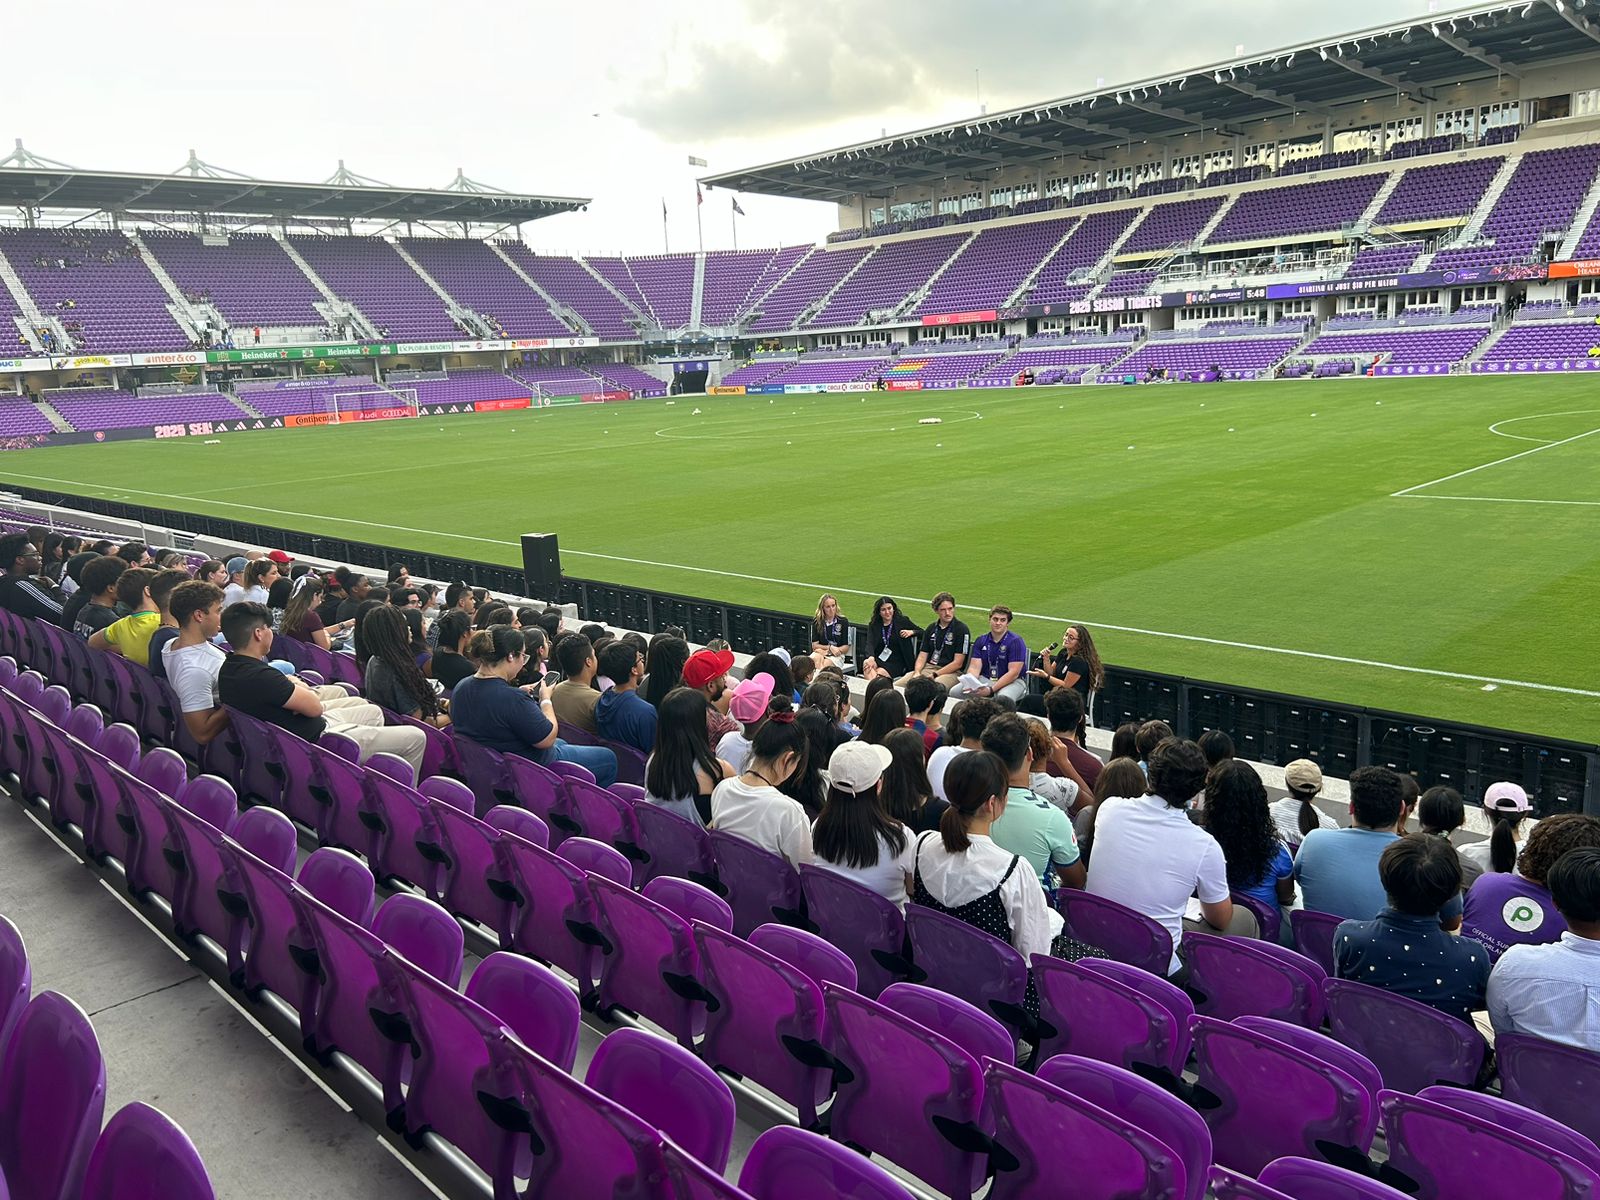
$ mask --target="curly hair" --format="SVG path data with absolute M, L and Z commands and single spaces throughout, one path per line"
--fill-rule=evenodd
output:
M 1561 856 L 1572 850 L 1591 847 L 1600 848 L 1600 818 L 1577 813 L 1565 813 L 1551 816 L 1539 822 L 1530 833 L 1516 864 L 1517 872 L 1530 881 L 1541 885 L 1545 884 L 1550 870 Z
M 1206 782 L 1203 827 L 1215 838 L 1223 850 L 1230 889 L 1255 887 L 1263 881 L 1282 844 L 1269 809 L 1266 790 L 1255 770 L 1247 762 L 1232 760 L 1216 766 Z

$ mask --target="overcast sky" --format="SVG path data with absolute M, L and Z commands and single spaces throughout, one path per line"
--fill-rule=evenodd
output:
M 180 167 L 192 146 L 205 161 L 258 177 L 321 182 L 342 158 L 352 171 L 398 186 L 443 186 L 462 168 L 470 178 L 511 191 L 593 197 L 590 210 L 526 225 L 525 238 L 537 248 L 600 252 L 660 252 L 664 197 L 672 250 L 696 247 L 693 154 L 720 172 L 972 115 L 981 101 L 991 111 L 1168 72 L 1233 56 L 1239 44 L 1250 54 L 1426 13 L 1430 0 L 962 0 L 924 0 L 907 8 L 824 0 L 702 0 L 694 6 L 626 1 L 477 8 L 404 0 L 362 4 L 325 0 L 147 10 L 107 0 L 80 0 L 59 40 L 47 29 L 7 58 L 4 88 L 11 125 L 0 136 L 22 138 L 31 152 L 84 168 L 165 172 Z M 742 247 L 816 241 L 836 226 L 832 205 L 746 196 L 737 236 Z M 731 245 L 729 195 L 717 190 L 701 208 L 706 249 Z

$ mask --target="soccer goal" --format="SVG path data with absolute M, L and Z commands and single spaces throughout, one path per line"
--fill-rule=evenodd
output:
M 405 387 L 371 387 L 362 390 L 334 393 L 330 398 L 330 410 L 337 423 L 421 417 L 417 389 Z

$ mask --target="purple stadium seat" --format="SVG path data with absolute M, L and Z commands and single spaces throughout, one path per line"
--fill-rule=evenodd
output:
M 828 941 L 846 952 L 856 966 L 859 991 L 874 998 L 886 987 L 913 974 L 911 965 L 905 954 L 906 938 L 904 916 L 898 907 L 876 892 L 823 866 L 804 864 L 799 871 L 808 918 Z
M 294 907 L 313 942 L 321 981 L 308 1030 L 305 1026 L 307 1048 L 329 1063 L 335 1051 L 364 1069 L 385 1091 L 385 1107 L 390 1114 L 398 1110 L 402 1046 L 384 1032 L 400 1014 L 400 999 L 383 965 L 389 951 L 383 937 L 349 921 L 300 890 L 292 894 Z
M 1334 931 L 1346 919 L 1337 915 L 1297 909 L 1290 912 L 1290 918 L 1295 949 L 1321 966 L 1328 977 L 1335 977 L 1337 973 L 1333 950 Z
M 739 1187 L 757 1200 L 813 1200 L 821 1196 L 847 1197 L 851 1200 L 911 1200 L 911 1193 L 884 1170 L 853 1151 L 806 1130 L 780 1126 L 765 1131 L 752 1146 L 740 1174 Z
M 495 1015 L 530 1050 L 569 1073 L 575 1063 L 581 1020 L 580 1006 L 570 987 L 549 969 L 520 955 L 497 951 L 481 961 L 465 988 L 465 996 Z
M 556 849 L 562 840 L 579 832 L 580 828 L 570 813 L 564 779 L 548 768 L 517 755 L 507 755 L 501 759 L 509 779 L 504 790 L 505 796 L 496 803 L 526 808 L 540 818 L 548 827 L 550 848 Z M 470 772 L 466 777 L 481 801 L 483 791 Z M 497 788 L 492 794 L 501 795 Z
M 583 780 L 571 779 L 566 782 L 565 791 L 571 817 L 576 821 L 581 836 L 601 842 L 618 850 L 633 863 L 643 862 L 647 856 L 641 845 L 641 838 L 634 804 L 609 790 Z
M 631 1112 L 713 1170 L 724 1170 L 729 1159 L 736 1114 L 732 1091 L 724 1081 L 686 1049 L 641 1030 L 622 1029 L 605 1036 L 591 1060 L 585 1076 L 585 1085 Z
M 1495 1049 L 1504 1098 L 1549 1116 L 1600 1145 L 1600 1111 L 1594 1100 L 1600 1093 L 1600 1055 L 1586 1049 L 1527 1035 L 1507 1033 L 1497 1036 Z
M 170 857 L 178 885 L 172 906 L 174 928 L 181 938 L 203 933 L 225 951 L 232 949 L 234 937 L 242 937 L 242 927 L 236 913 L 242 912 L 242 901 L 228 877 L 223 830 L 179 805 L 171 805 L 166 812 L 171 839 Z
M 854 964 L 844 952 L 817 935 L 791 926 L 768 923 L 753 929 L 747 940 L 754 946 L 781 959 L 805 973 L 819 988 L 826 982 L 855 990 L 856 974 Z
M 115 1113 L 96 1141 L 85 1172 L 81 1200 L 139 1200 L 158 1195 L 165 1200 L 214 1200 L 215 1193 L 204 1165 L 192 1142 L 180 1127 L 159 1110 L 135 1101 Z
M 292 822 L 282 812 L 259 806 L 240 813 L 228 832 L 229 837 L 243 849 L 286 875 L 292 875 L 297 857 L 297 836 Z
M 1376 1064 L 1388 1088 L 1413 1093 L 1438 1082 L 1473 1087 L 1488 1052 L 1484 1037 L 1473 1026 L 1418 1001 L 1350 980 L 1330 979 L 1323 982 L 1332 1035 Z
M 1156 975 L 1142 974 L 1176 993 L 1159 1001 L 1131 984 L 1090 969 L 1088 960 L 1072 962 L 1037 954 L 1032 957 L 1032 970 L 1039 997 L 1041 1022 L 1050 1026 L 1055 1032 L 1041 1041 L 1037 1050 L 1040 1062 L 1060 1054 L 1073 1054 L 1115 1064 L 1150 1077 L 1176 1079 L 1182 1072 L 1189 1045 L 1188 1020 L 1194 1009 L 1184 993 Z
M 727 902 L 711 890 L 689 880 L 670 876 L 660 876 L 646 884 L 641 894 L 675 913 L 686 921 L 702 921 L 730 933 L 733 926 L 733 913 Z
M 527 809 L 501 804 L 490 810 L 484 817 L 484 823 L 499 831 L 512 833 L 542 847 L 548 847 L 549 829 L 545 822 L 535 814 Z
M 1248 1014 L 1280 1018 L 1314 1029 L 1322 1024 L 1324 1009 L 1321 984 L 1327 979 L 1315 962 L 1288 949 L 1266 942 L 1202 933 L 1185 934 L 1185 960 L 1189 970 L 1187 989 L 1195 998 L 1195 1011 L 1227 1021 Z
M 103 1118 L 106 1075 L 100 1047 L 87 1015 L 72 1000 L 48 990 L 31 999 L 16 1022 L 0 1066 L 0 1177 L 5 1179 L 15 1200 L 70 1200 L 80 1195 L 82 1179 Z
M 959 997 L 997 1019 L 1016 1035 L 1033 1029 L 1033 1022 L 1024 1009 L 1029 977 L 1027 965 L 1015 948 L 954 917 L 913 903 L 907 908 L 906 923 L 917 971 L 916 980 Z
M 588 874 L 598 874 L 627 887 L 631 885 L 632 865 L 626 857 L 609 845 L 590 838 L 578 836 L 565 839 L 554 852 Z
M 298 873 L 297 884 L 309 895 L 345 919 L 363 928 L 370 928 L 376 911 L 374 878 L 365 863 L 347 851 L 334 847 L 321 847 L 308 856 Z
M 803 897 L 798 873 L 786 860 L 736 835 L 714 830 L 709 835 L 721 882 L 726 889 L 725 897 L 734 913 L 734 932 L 745 937 L 758 926 L 773 921 L 797 925 L 802 921 Z
M 438 835 L 442 862 L 438 885 L 434 893 L 451 913 L 471 919 L 501 938 L 502 949 L 508 942 L 510 918 L 507 910 L 515 895 L 501 870 L 498 855 L 499 831 L 449 802 L 429 797 L 429 806 Z M 470 803 L 472 793 L 457 781 L 444 781 L 459 787 Z M 424 790 L 435 780 L 425 781 Z
M 394 951 L 453 988 L 459 986 L 463 966 L 464 936 L 462 929 L 441 906 L 425 898 L 399 892 L 389 897 L 380 907 L 372 922 L 371 931 Z
M 649 802 L 637 802 L 635 806 L 635 817 L 639 830 L 641 847 L 647 856 L 645 861 L 635 865 L 635 880 L 643 885 L 659 877 L 682 877 L 717 891 L 720 887 L 715 859 L 707 832 L 703 827 L 681 815 Z
M 368 860 L 378 878 L 397 878 L 431 894 L 442 853 L 437 827 L 429 802 L 408 781 L 412 771 L 407 763 L 391 754 L 373 754 L 364 768 L 365 797 L 358 817 L 370 832 Z
M 1373 1178 L 1329 1164 L 1296 1157 L 1286 1157 L 1269 1164 L 1261 1173 L 1260 1184 L 1294 1200 L 1399 1200 L 1406 1195 Z
M 1593 1141 L 1553 1118 L 1497 1096 L 1448 1085 L 1433 1085 L 1417 1093 L 1419 1098 L 1478 1117 L 1502 1128 L 1522 1135 L 1540 1144 L 1568 1155 L 1600 1173 L 1600 1149 Z
M 1169 972 L 1172 953 L 1171 935 L 1160 923 L 1117 902 L 1079 889 L 1063 889 L 1057 892 L 1057 907 L 1065 921 L 1065 935 L 1100 949 L 1117 961 L 1140 967 L 1164 978 Z
M 514 837 L 503 837 L 500 842 L 512 884 L 525 901 L 513 912 L 512 949 L 554 965 L 576 979 L 585 995 L 591 993 L 603 936 L 596 927 L 595 912 L 586 873 L 557 854 Z
M 30 998 L 32 977 L 27 952 L 19 931 L 9 919 L 0 915 L 0 1058 L 9 1042 L 11 1032 Z
M 1320 1059 L 1341 1070 L 1360 1083 L 1375 1105 L 1378 1094 L 1384 1086 L 1381 1074 L 1373 1062 L 1328 1034 L 1286 1021 L 1257 1015 L 1235 1017 L 1233 1023 L 1242 1028 L 1260 1033 Z
M 589 883 L 604 943 L 599 968 L 597 1003 L 602 1013 L 618 1007 L 653 1021 L 684 1046 L 692 1048 L 696 1037 L 704 1030 L 706 997 L 698 954 L 689 919 L 603 875 L 590 874 Z

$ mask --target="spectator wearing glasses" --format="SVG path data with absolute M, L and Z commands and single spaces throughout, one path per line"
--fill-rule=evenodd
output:
M 640 694 L 639 688 L 644 676 L 645 658 L 632 644 L 619 641 L 606 648 L 599 659 L 598 670 L 613 681 L 613 686 L 600 696 L 595 707 L 596 731 L 601 738 L 628 745 L 648 755 L 655 747 L 657 712 Z
M 17 615 L 60 625 L 63 617 L 64 597 L 58 588 L 39 575 L 43 564 L 40 549 L 24 534 L 13 534 L 0 539 L 0 566 L 5 572 L 0 578 L 0 606 Z

